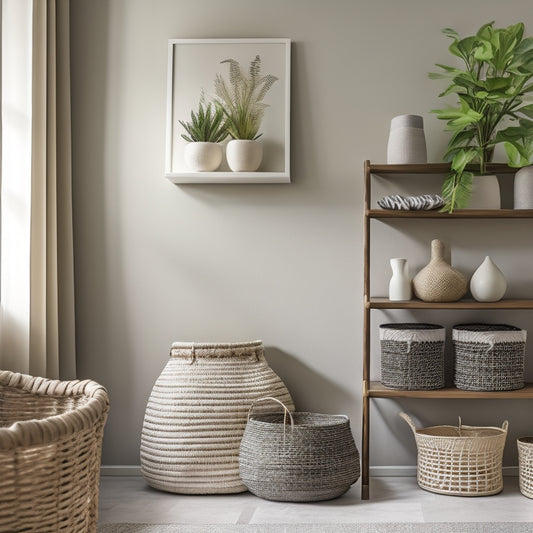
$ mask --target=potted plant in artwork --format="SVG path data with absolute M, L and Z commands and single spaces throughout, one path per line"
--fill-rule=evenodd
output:
M 520 23 L 504 28 L 493 28 L 494 21 L 482 26 L 475 35 L 462 38 L 453 29 L 446 29 L 442 32 L 453 40 L 448 50 L 465 64 L 463 68 L 436 64 L 443 72 L 430 74 L 430 78 L 448 78 L 451 84 L 439 96 L 457 95 L 456 107 L 434 110 L 438 118 L 447 121 L 447 129 L 453 133 L 443 160 L 451 161 L 451 170 L 442 187 L 442 195 L 446 202 L 443 211 L 452 213 L 454 209 L 468 207 L 470 202 L 474 175 L 466 165 L 477 163 L 482 180 L 486 181 L 486 164 L 491 161 L 496 145 L 503 143 L 508 159 L 508 165 L 519 168 L 530 164 L 526 148 L 533 136 L 533 104 L 524 104 L 525 97 L 533 91 L 533 37 L 523 38 L 524 25 Z M 480 182 L 481 187 L 486 187 L 486 183 Z M 499 208 L 499 186 L 497 199 Z
M 257 141 L 261 135 L 259 131 L 267 104 L 263 101 L 267 93 L 278 78 L 272 75 L 261 75 L 261 57 L 257 54 L 251 62 L 248 72 L 244 72 L 239 62 L 233 59 L 226 59 L 220 63 L 229 65 L 229 83 L 218 73 L 215 80 L 216 108 L 223 111 L 225 117 L 228 134 L 233 139 L 228 142 L 226 149 L 226 156 L 229 167 L 234 171 L 256 171 L 262 162 L 263 150 L 261 143 Z
M 228 135 L 223 111 L 219 108 L 210 102 L 206 104 L 202 94 L 197 111 L 191 110 L 191 120 L 187 122 L 179 120 L 180 125 L 185 129 L 186 133 L 181 135 L 188 143 L 185 148 L 184 156 L 187 166 L 194 171 L 206 172 L 218 170 L 223 158 L 223 149 L 221 143 Z

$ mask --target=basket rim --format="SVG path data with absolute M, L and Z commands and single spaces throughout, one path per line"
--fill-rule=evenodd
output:
M 103 386 L 92 380 L 77 380 L 63 381 L 37 377 L 5 370 L 0 370 L 0 386 L 17 389 L 35 396 L 65 397 L 84 396 L 88 397 L 87 403 L 68 412 L 43 418 L 15 422 L 11 426 L 0 428 L 0 451 L 6 451 L 18 446 L 31 446 L 51 443 L 70 435 L 77 431 L 92 427 L 103 415 L 107 415 L 109 408 L 109 399 L 107 391 Z
M 482 333 L 489 332 L 491 333 L 496 332 L 522 331 L 522 328 L 515 326 L 507 324 L 499 324 L 477 323 L 460 323 L 462 324 L 457 324 L 452 327 L 453 330 L 465 331 L 480 332 Z
M 461 428 L 469 430 L 494 430 L 496 434 L 490 435 L 478 435 L 472 436 L 456 435 L 458 436 L 450 435 L 435 435 L 424 433 L 423 432 L 440 428 L 449 428 L 459 430 L 459 426 L 445 425 L 437 425 L 435 426 L 430 426 L 416 429 L 416 434 L 439 439 L 461 439 L 466 440 L 477 439 L 475 440 L 484 439 L 490 439 L 507 434 L 507 430 L 500 427 L 490 426 L 476 426 L 460 425 Z
M 446 329 L 442 326 L 437 324 L 427 323 L 385 323 L 387 324 L 382 324 L 378 327 L 382 328 L 398 330 L 429 330 Z
M 290 413 L 294 419 L 294 427 L 304 428 L 332 427 L 349 422 L 349 417 L 344 414 L 330 414 L 300 411 Z M 268 413 L 263 413 L 251 414 L 247 422 L 255 422 L 267 426 L 283 426 L 290 427 L 290 420 L 285 424 L 283 424 L 283 413 L 275 412 Z M 326 420 L 331 420 L 331 424 L 325 424 L 297 423 L 297 417 L 302 416 L 311 416 Z M 280 420 L 274 422 L 260 419 L 267 417 L 271 417 L 274 416 L 279 416 Z
M 263 345 L 263 340 L 255 340 L 253 341 L 231 342 L 204 342 L 182 341 L 176 341 L 171 344 L 171 349 L 190 349 L 194 348 L 199 350 L 206 349 L 224 349 L 247 348 L 255 348 Z

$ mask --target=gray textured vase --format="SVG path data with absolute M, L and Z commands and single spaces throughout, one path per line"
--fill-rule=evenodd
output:
M 423 127 L 423 117 L 416 115 L 402 115 L 394 117 L 391 121 L 390 131 L 387 149 L 387 164 L 422 164 L 427 163 L 427 153 L 425 137 Z
M 533 209 L 533 164 L 522 168 L 516 172 L 514 183 L 514 209 Z

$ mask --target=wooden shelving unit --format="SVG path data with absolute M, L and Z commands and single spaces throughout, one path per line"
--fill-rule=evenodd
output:
M 533 210 L 514 210 L 510 209 L 492 210 L 456 210 L 453 214 L 442 213 L 438 211 L 399 211 L 376 209 L 371 208 L 371 187 L 372 175 L 445 174 L 451 170 L 449 164 L 389 165 L 374 165 L 366 160 L 364 168 L 365 175 L 364 218 L 364 310 L 363 361 L 363 408 L 362 431 L 362 499 L 369 499 L 369 448 L 370 426 L 370 398 L 464 399 L 533 399 L 533 383 L 528 383 L 524 388 L 513 391 L 491 392 L 465 391 L 453 387 L 430 391 L 409 391 L 390 389 L 375 381 L 370 381 L 370 360 L 371 354 L 370 331 L 370 317 L 372 309 L 475 309 L 484 310 L 491 309 L 510 310 L 533 309 L 533 299 L 508 299 L 492 303 L 479 302 L 466 299 L 456 302 L 430 303 L 415 299 L 404 302 L 391 301 L 382 297 L 374 297 L 370 295 L 370 252 L 371 248 L 370 229 L 372 219 L 382 220 L 411 218 L 416 219 L 437 219 L 442 220 L 465 219 L 533 219 Z M 490 164 L 487 169 L 490 174 L 514 174 L 517 170 L 502 164 Z

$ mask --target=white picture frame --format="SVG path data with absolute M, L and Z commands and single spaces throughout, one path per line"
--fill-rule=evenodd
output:
M 253 39 L 170 39 L 168 45 L 168 63 L 165 177 L 176 184 L 207 183 L 290 183 L 290 38 L 258 38 Z M 228 79 L 228 65 L 220 62 L 230 58 L 239 61 L 243 69 L 247 69 L 257 54 L 261 59 L 261 75 L 272 74 L 278 78 L 268 92 L 264 101 L 270 106 L 266 109 L 260 130 L 264 153 L 261 165 L 256 172 L 234 172 L 230 170 L 224 157 L 221 167 L 215 172 L 192 172 L 186 167 L 183 155 L 186 142 L 180 135 L 185 132 L 178 120 L 189 121 L 191 110 L 197 110 L 202 91 L 208 100 L 213 96 L 215 76 L 219 74 Z

